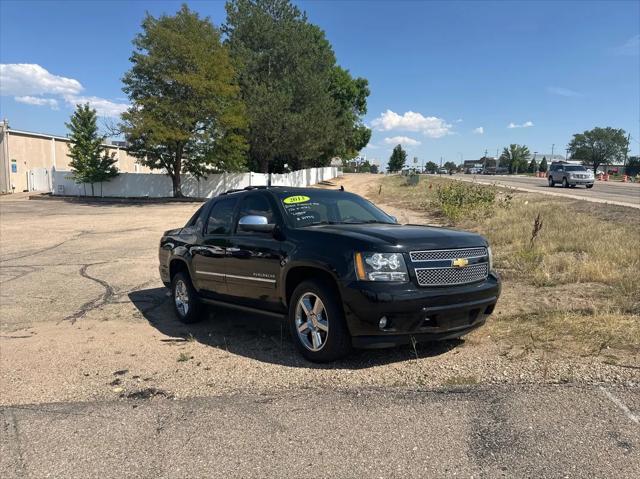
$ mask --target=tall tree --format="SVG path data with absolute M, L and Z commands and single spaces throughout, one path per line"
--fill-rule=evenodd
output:
M 428 161 L 425 166 L 425 171 L 429 173 L 434 173 L 438 170 L 438 166 L 435 162 L 431 161 Z
M 544 156 L 539 166 L 539 171 L 541 172 L 545 172 L 545 174 L 548 170 L 548 165 L 547 161 L 546 156 Z
M 105 138 L 98 133 L 96 110 L 91 108 L 88 103 L 83 105 L 77 105 L 75 110 L 66 126 L 70 130 L 69 138 L 71 142 L 69 154 L 71 171 L 76 183 L 91 183 L 91 195 L 95 197 L 94 184 L 108 181 L 119 174 L 116 165 L 115 153 L 109 154 L 104 144 Z
M 505 147 L 499 159 L 499 166 L 508 168 L 509 173 L 518 173 L 526 170 L 528 162 L 528 158 L 530 155 L 529 149 L 524 145 L 511 144 L 508 148 Z
M 246 163 L 247 144 L 244 135 L 247 124 L 245 109 L 239 95 L 239 88 L 235 81 L 236 74 L 226 47 L 222 45 L 220 34 L 208 18 L 202 19 L 184 4 L 175 16 L 163 16 L 156 18 L 148 14 L 142 24 L 142 31 L 134 40 L 135 49 L 130 59 L 133 65 L 123 78 L 124 88 L 133 105 L 122 116 L 124 121 L 122 128 L 130 145 L 130 152 L 151 169 L 164 169 L 172 180 L 174 197 L 182 197 L 180 174 L 188 172 L 199 178 L 215 171 L 235 171 L 243 169 Z
M 529 164 L 528 168 L 528 172 L 531 173 L 536 173 L 538 170 L 538 166 L 535 160 L 535 158 L 532 158 Z
M 586 164 L 592 166 L 594 173 L 596 173 L 598 168 L 601 164 L 608 164 L 614 161 L 622 161 L 626 153 L 627 143 L 626 132 L 622 129 L 615 129 L 610 127 L 602 128 L 597 127 L 593 129 L 576 134 L 575 133 L 569 145 L 571 156 L 573 158 L 581 160 Z
M 457 170 L 457 166 L 454 162 L 450 161 L 448 161 L 444 163 L 443 168 L 445 168 L 447 171 L 452 172 Z
M 252 168 L 263 172 L 280 171 L 286 162 L 291 168 L 326 165 L 333 156 L 351 157 L 369 141 L 370 132 L 361 122 L 360 118 L 366 111 L 366 98 L 369 92 L 366 80 L 352 77 L 348 72 L 337 66 L 334 53 L 322 30 L 308 22 L 306 15 L 288 0 L 233 0 L 226 3 L 227 21 L 223 28 L 233 58 L 238 70 L 242 96 L 247 106 L 249 125 L 250 164 Z
M 394 149 L 389 159 L 387 168 L 389 172 L 396 172 L 401 170 L 405 165 L 407 154 L 399 143 Z

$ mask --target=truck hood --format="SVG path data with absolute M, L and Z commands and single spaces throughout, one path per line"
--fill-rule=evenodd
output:
M 477 234 L 445 228 L 416 225 L 376 224 L 340 224 L 336 225 L 323 225 L 311 226 L 304 229 L 311 229 L 325 233 L 334 234 L 381 246 L 388 246 L 402 250 L 458 248 L 486 246 L 487 242 L 482 236 Z

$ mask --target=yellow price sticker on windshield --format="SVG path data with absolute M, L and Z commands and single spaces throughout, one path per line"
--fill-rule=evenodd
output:
M 284 199 L 283 198 L 283 203 L 288 204 L 295 204 L 302 203 L 306 202 L 310 200 L 310 197 L 302 195 L 299 195 L 295 196 L 291 196 Z

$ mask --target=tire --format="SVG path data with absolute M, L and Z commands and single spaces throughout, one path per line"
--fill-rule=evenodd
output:
M 184 272 L 179 272 L 172 278 L 171 285 L 172 301 L 176 315 L 181 322 L 187 324 L 196 322 L 202 319 L 201 314 L 203 305 L 191 282 L 189 275 Z
M 552 176 L 549 176 L 548 179 L 548 186 L 550 187 L 554 187 L 555 185 L 555 181 L 554 181 Z
M 342 304 L 336 299 L 337 295 L 335 289 L 325 282 L 318 280 L 307 280 L 298 285 L 294 291 L 289 302 L 288 320 L 292 339 L 297 349 L 307 360 L 319 363 L 333 361 L 345 357 L 352 350 L 351 337 L 346 325 Z
M 593 188 L 594 185 L 592 184 L 588 184 L 587 183 L 586 188 L 589 189 Z
M 565 176 L 562 181 L 562 186 L 565 188 L 569 188 L 569 184 L 567 179 Z

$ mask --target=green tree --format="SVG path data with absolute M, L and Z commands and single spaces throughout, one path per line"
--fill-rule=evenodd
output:
M 367 81 L 361 78 L 352 78 L 349 72 L 337 66 L 334 53 L 322 30 L 307 21 L 306 15 L 287 0 L 233 0 L 226 3 L 227 21 L 223 28 L 233 58 L 238 70 L 242 96 L 247 107 L 249 121 L 248 142 L 251 168 L 262 172 L 279 171 L 285 162 L 293 168 L 327 165 L 332 156 L 351 158 L 368 143 L 371 133 L 362 123 L 361 118 L 366 111 L 366 99 L 369 94 Z
M 133 65 L 123 78 L 124 89 L 133 104 L 122 116 L 124 121 L 122 128 L 130 145 L 130 152 L 151 169 L 164 169 L 172 180 L 174 197 L 181 197 L 181 173 L 188 173 L 201 177 L 216 171 L 237 171 L 245 168 L 247 147 L 244 135 L 247 123 L 244 105 L 239 96 L 239 88 L 235 81 L 235 73 L 227 48 L 221 44 L 220 33 L 208 18 L 201 19 L 184 4 L 175 16 L 163 16 L 156 18 L 148 14 L 142 24 L 142 31 L 134 40 L 135 49 L 130 59 Z
M 457 166 L 454 162 L 450 161 L 446 161 L 443 166 L 447 171 L 452 172 L 457 170 Z
M 626 132 L 622 129 L 615 129 L 610 127 L 602 128 L 597 127 L 593 129 L 576 134 L 575 133 L 569 145 L 571 157 L 579 159 L 593 168 L 595 174 L 598 168 L 602 164 L 608 164 L 614 161 L 622 161 L 626 153 L 627 143 Z
M 529 149 L 524 145 L 511 144 L 508 148 L 505 147 L 499 159 L 499 166 L 508 168 L 510 174 L 526 171 L 528 162 L 528 158 L 530 155 Z
M 529 162 L 528 171 L 530 173 L 534 173 L 538 171 L 538 166 L 535 160 L 535 158 L 532 158 L 530 164 Z
M 88 103 L 83 105 L 77 105 L 75 110 L 66 126 L 70 130 L 69 138 L 71 142 L 69 154 L 71 171 L 76 183 L 91 183 L 91 195 L 95 197 L 94 184 L 108 181 L 119 174 L 116 165 L 115 153 L 109 154 L 104 144 L 105 138 L 98 133 L 96 110 L 91 108 Z
M 545 155 L 542 160 L 539 166 L 539 171 L 542 172 L 546 173 L 548 170 L 548 165 L 547 160 Z
M 431 161 L 428 161 L 425 166 L 425 171 L 429 173 L 434 173 L 438 170 L 438 166 L 435 162 Z
M 407 154 L 399 143 L 394 149 L 389 159 L 387 168 L 389 172 L 395 172 L 400 171 L 404 167 L 406 162 Z

